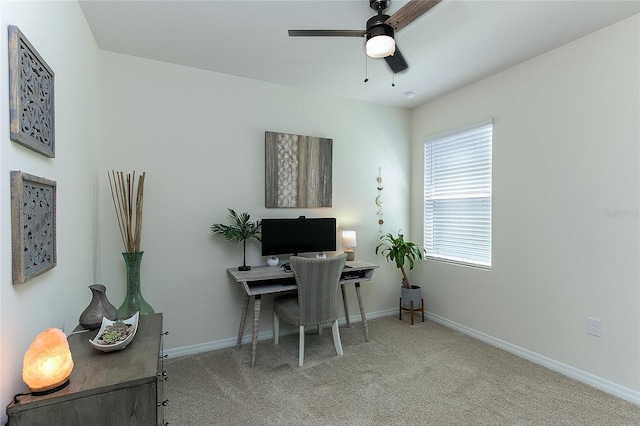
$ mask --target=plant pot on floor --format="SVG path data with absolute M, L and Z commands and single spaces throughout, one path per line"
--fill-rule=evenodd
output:
M 418 311 L 421 306 L 422 295 L 420 286 L 416 286 L 412 285 L 410 289 L 405 287 L 401 287 L 401 293 L 402 307 L 406 309 L 411 309 L 411 303 L 413 300 L 413 309 Z
M 424 309 L 421 291 L 421 287 L 412 285 L 411 288 L 401 287 L 401 295 L 399 311 L 399 319 L 402 320 L 402 312 L 403 310 L 411 312 L 411 325 L 415 324 L 414 323 L 414 316 L 413 314 L 418 312 L 421 313 L 421 318 L 423 323 L 425 321 L 424 314 Z

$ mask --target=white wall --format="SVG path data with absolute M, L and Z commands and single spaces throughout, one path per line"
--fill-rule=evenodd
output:
M 124 264 L 121 255 L 123 247 L 118 231 L 105 170 L 146 172 L 142 244 L 141 289 L 144 297 L 156 311 L 163 312 L 168 335 L 165 341 L 165 350 L 223 341 L 231 345 L 237 335 L 243 296 L 241 289 L 227 277 L 226 268 L 242 265 L 242 245 L 234 245 L 210 233 L 209 226 L 216 222 L 228 223 L 227 208 L 250 213 L 252 220 L 268 217 L 326 216 L 337 217 L 339 228 L 357 230 L 357 259 L 383 262 L 382 258 L 375 259 L 374 249 L 378 236 L 376 205 L 378 167 L 382 167 L 386 219 L 390 229 L 408 228 L 410 111 L 323 96 L 297 89 L 107 52 L 102 52 L 102 102 L 101 199 L 100 280 L 107 286 L 109 299 L 120 304 L 125 294 Z M 264 204 L 264 134 L 265 130 L 333 138 L 333 207 L 318 209 L 265 209 Z M 375 312 L 394 308 L 397 302 L 397 271 L 386 264 L 376 272 L 374 282 L 362 288 L 367 311 Z M 247 263 L 254 266 L 266 263 L 259 253 L 259 243 L 248 244 Z M 261 331 L 271 330 L 271 298 L 264 298 Z M 354 291 L 350 290 L 350 315 L 358 315 Z
M 635 16 L 416 109 L 412 117 L 411 221 L 414 239 L 422 240 L 422 219 L 423 139 L 428 135 L 490 117 L 495 117 L 493 148 L 493 267 L 491 272 L 433 262 L 422 263 L 418 274 L 425 286 L 425 304 L 433 317 L 533 353 L 581 374 L 583 379 L 594 376 L 599 385 L 640 403 L 640 377 L 639 200 L 640 192 L 639 143 L 640 96 L 639 17 Z M 602 320 L 602 336 L 598 338 L 586 334 L 586 316 Z M 626 211 L 621 217 L 610 217 L 606 211 Z
M 97 48 L 78 4 L 74 2 L 24 2 L 2 1 L 0 5 L 0 19 L 2 23 L 0 33 L 0 107 L 1 111 L 0 160 L 0 375 L 0 401 L 3 407 L 25 386 L 21 379 L 22 357 L 33 338 L 41 331 L 50 327 L 59 327 L 68 333 L 78 324 L 78 317 L 92 297 L 88 286 L 94 282 L 93 246 L 94 242 L 94 189 L 96 178 L 99 107 L 99 57 Z M 17 25 L 55 73 L 55 122 L 56 158 L 49 159 L 10 140 L 9 135 L 7 40 L 7 25 Z M 12 285 L 10 197 L 10 173 L 13 169 L 57 181 L 57 267 L 21 285 Z M 0 415 L 0 424 L 6 421 L 4 407 Z

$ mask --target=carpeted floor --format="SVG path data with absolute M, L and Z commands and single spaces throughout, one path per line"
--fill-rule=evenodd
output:
M 640 425 L 640 407 L 450 329 L 431 322 L 409 325 L 408 320 L 398 321 L 397 317 L 385 317 L 369 321 L 371 342 L 365 342 L 361 323 L 352 324 L 351 328 L 340 327 L 344 357 L 336 357 L 330 327 L 318 335 L 307 330 L 304 367 L 297 367 L 297 333 L 283 337 L 277 347 L 269 340 L 259 342 L 256 368 L 250 369 L 250 345 L 243 345 L 241 349 L 230 348 L 167 360 L 164 364 L 169 378 L 165 385 L 165 398 L 170 399 L 164 415 L 171 425 L 184 426 L 229 425 L 627 425 Z

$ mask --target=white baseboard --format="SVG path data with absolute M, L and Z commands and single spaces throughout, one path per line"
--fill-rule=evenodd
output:
M 220 340 L 170 349 L 165 349 L 164 354 L 171 358 L 196 354 L 209 351 L 232 347 L 236 345 L 237 338 L 233 337 Z M 367 320 L 397 314 L 397 310 L 393 309 L 371 313 L 367 313 Z M 296 333 L 298 333 L 298 327 L 281 326 L 280 331 L 280 336 Z M 273 339 L 273 330 L 259 332 L 258 337 L 258 341 Z M 251 333 L 245 330 L 242 340 L 242 345 L 251 343 Z M 349 316 L 351 323 L 361 322 L 361 316 L 360 318 L 360 314 Z M 340 326 L 346 324 L 346 319 L 339 319 Z M 254 322 L 248 322 L 246 327 L 251 327 Z
M 623 386 L 536 353 L 468 327 L 431 313 L 425 311 L 425 317 L 434 322 L 455 330 L 533 362 L 594 387 L 615 396 L 636 404 L 640 405 L 640 392 Z M 165 354 L 172 358 L 231 347 L 236 345 L 236 337 L 166 350 Z M 397 315 L 397 308 L 387 310 L 367 313 L 367 319 L 373 319 L 388 316 Z M 259 332 L 258 340 L 273 339 L 273 330 Z M 297 333 L 297 326 L 288 328 L 281 328 L 281 335 Z M 245 333 L 241 344 L 251 343 L 250 333 Z M 354 315 L 349 317 L 351 323 L 361 322 L 360 315 Z M 345 325 L 346 319 L 339 320 L 340 325 Z
M 470 336 L 523 358 L 599 389 L 605 392 L 636 404 L 640 405 L 640 392 L 631 389 L 557 361 L 502 340 L 449 320 L 440 316 L 426 312 L 425 316 L 432 321 Z

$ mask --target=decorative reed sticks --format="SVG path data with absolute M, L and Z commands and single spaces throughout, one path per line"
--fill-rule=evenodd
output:
M 135 171 L 131 174 L 125 176 L 123 172 L 117 172 L 113 171 L 107 173 L 109 178 L 110 188 L 119 227 L 125 250 L 125 252 L 134 253 L 140 251 L 140 244 L 142 224 L 143 200 L 143 196 L 145 172 L 140 175 L 136 184 L 136 178 Z

